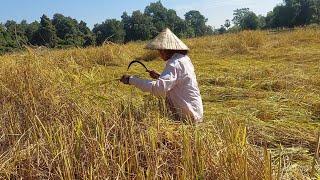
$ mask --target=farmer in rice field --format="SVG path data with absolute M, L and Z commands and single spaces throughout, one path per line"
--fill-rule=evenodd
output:
M 121 82 L 125 84 L 133 85 L 145 92 L 149 92 L 154 95 L 166 97 L 166 101 L 173 116 L 176 120 L 185 121 L 190 121 L 196 123 L 202 122 L 203 114 L 203 105 L 193 65 L 189 57 L 187 56 L 189 49 L 178 37 L 167 28 L 146 46 L 147 49 L 158 50 L 161 57 L 166 63 L 164 71 L 160 74 L 153 70 L 149 72 L 150 76 L 155 80 L 145 80 L 134 76 L 126 75 L 122 76 Z

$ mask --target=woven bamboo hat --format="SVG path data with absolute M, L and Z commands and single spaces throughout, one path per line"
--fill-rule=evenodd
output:
M 187 50 L 188 52 L 189 48 L 168 28 L 167 28 L 160 33 L 160 34 L 147 44 L 146 49 L 157 50 Z

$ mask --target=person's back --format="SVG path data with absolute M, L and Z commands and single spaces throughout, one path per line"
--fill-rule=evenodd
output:
M 177 81 L 174 86 L 167 94 L 167 98 L 174 108 L 174 111 L 180 115 L 178 116 L 184 117 L 184 118 L 188 116 L 192 117 L 196 122 L 202 122 L 203 114 L 203 108 L 202 101 L 193 65 L 190 59 L 187 55 L 178 54 L 174 54 L 167 62 L 165 70 L 161 75 L 160 78 L 166 73 L 166 69 L 171 69 L 167 67 L 170 66 L 175 68 L 177 72 Z

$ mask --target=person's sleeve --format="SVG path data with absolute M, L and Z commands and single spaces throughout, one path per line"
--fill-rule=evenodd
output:
M 167 66 L 163 73 L 161 75 L 158 80 L 154 81 L 141 79 L 136 77 L 131 77 L 129 81 L 129 84 L 133 85 L 138 88 L 145 92 L 147 92 L 151 93 L 156 96 L 166 96 L 166 93 L 169 91 L 176 85 L 178 73 L 176 68 L 172 66 Z

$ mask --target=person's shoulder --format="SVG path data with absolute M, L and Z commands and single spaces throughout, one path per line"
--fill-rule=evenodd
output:
M 168 64 L 173 65 L 171 66 L 176 66 L 182 63 L 187 60 L 190 60 L 190 58 L 186 55 L 175 53 L 177 54 L 175 54 L 168 60 Z
M 178 61 L 176 60 L 190 59 L 188 56 L 189 55 L 179 54 L 181 53 L 176 53 L 170 58 L 173 60 Z

